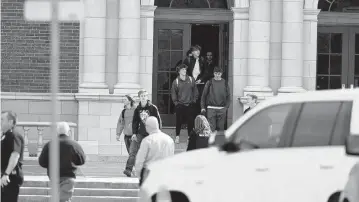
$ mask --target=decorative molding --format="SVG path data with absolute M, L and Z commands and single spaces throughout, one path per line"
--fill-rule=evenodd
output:
M 79 93 L 75 95 L 75 99 L 78 101 L 93 101 L 110 102 L 124 102 L 126 98 L 125 95 L 115 94 L 101 94 Z M 135 97 L 133 94 L 133 97 L 137 103 L 139 100 L 139 99 L 137 95 Z
M 157 6 L 145 5 L 141 5 L 141 14 L 140 14 L 142 18 L 153 18 L 154 16 L 154 11 L 156 10 Z
M 231 9 L 233 13 L 233 20 L 249 20 L 249 8 L 242 8 L 235 7 L 231 8 Z
M 321 11 L 318 16 L 318 24 L 321 25 L 338 25 L 342 26 L 347 25 L 359 25 L 359 13 L 350 13 L 332 12 L 325 12 Z
M 50 93 L 31 93 L 13 92 L 1 92 L 1 99 L 4 100 L 49 100 L 49 102 L 52 98 Z M 65 100 L 75 100 L 75 94 L 71 93 L 58 93 L 58 100 L 62 101 Z
M 212 23 L 219 22 L 227 22 L 233 20 L 233 14 L 231 10 L 225 9 L 179 9 L 161 8 L 157 8 L 155 11 L 155 20 L 158 21 L 173 21 L 180 22 L 184 21 L 188 23 L 189 22 L 209 22 L 207 23 L 214 22 Z
M 248 0 L 234 0 L 234 7 L 241 8 L 249 8 L 250 4 L 250 1 Z
M 320 9 L 304 9 L 304 21 L 310 21 L 317 22 L 318 20 L 318 14 L 320 13 Z

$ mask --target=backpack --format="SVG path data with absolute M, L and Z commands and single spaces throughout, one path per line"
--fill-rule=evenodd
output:
M 178 78 L 176 78 L 176 83 L 178 89 L 179 83 Z M 189 76 L 190 81 L 192 84 L 192 78 L 193 77 Z
M 122 110 L 124 111 L 121 112 L 121 116 L 123 120 L 124 119 L 124 115 L 125 115 L 126 108 Z

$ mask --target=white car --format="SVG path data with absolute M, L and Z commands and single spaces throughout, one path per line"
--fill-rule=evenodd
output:
M 344 189 L 349 173 L 354 164 L 359 161 L 358 157 L 346 155 L 345 142 L 349 135 L 359 134 L 359 90 L 352 89 L 346 90 L 315 91 L 297 94 L 280 95 L 269 99 L 261 103 L 234 122 L 225 133 L 226 143 L 219 147 L 212 147 L 179 154 L 167 159 L 152 163 L 141 174 L 140 201 L 145 202 L 155 201 L 159 193 L 169 192 L 173 202 L 227 202 L 231 201 L 246 202 L 322 202 L 338 200 L 340 191 Z

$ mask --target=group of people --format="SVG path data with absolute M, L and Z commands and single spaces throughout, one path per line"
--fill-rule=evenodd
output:
M 1 114 L 1 129 L 3 132 L 1 138 L 1 201 L 12 202 L 17 202 L 21 185 L 23 184 L 24 178 L 22 169 L 24 149 L 24 138 L 16 129 L 17 117 L 16 113 L 9 111 L 3 111 Z M 60 160 L 59 191 L 60 202 L 70 202 L 74 191 L 77 166 L 84 165 L 86 156 L 80 145 L 69 137 L 71 132 L 68 122 L 59 122 L 57 125 L 57 133 L 59 137 Z M 45 143 L 45 145 L 39 157 L 39 165 L 47 169 L 48 176 L 50 177 L 49 169 L 50 167 L 50 154 L 49 154 L 51 142 Z

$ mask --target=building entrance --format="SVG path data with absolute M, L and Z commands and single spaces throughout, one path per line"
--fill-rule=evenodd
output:
M 227 75 L 228 63 L 228 24 L 198 24 L 155 22 L 154 39 L 154 51 L 153 88 L 152 92 L 153 96 L 152 101 L 158 106 L 163 122 L 163 126 L 175 126 L 175 112 L 174 105 L 171 98 L 171 89 L 172 83 L 177 76 L 176 65 L 184 59 L 191 45 L 199 45 L 202 47 L 201 56 L 206 57 L 208 52 L 213 53 L 213 60 L 219 65 L 223 67 L 225 71 L 225 76 Z
M 355 87 L 359 87 L 359 27 L 336 27 L 318 27 L 317 54 L 317 75 L 316 88 L 317 90 L 328 89 L 336 89 L 344 87 L 349 89 L 352 84 Z

